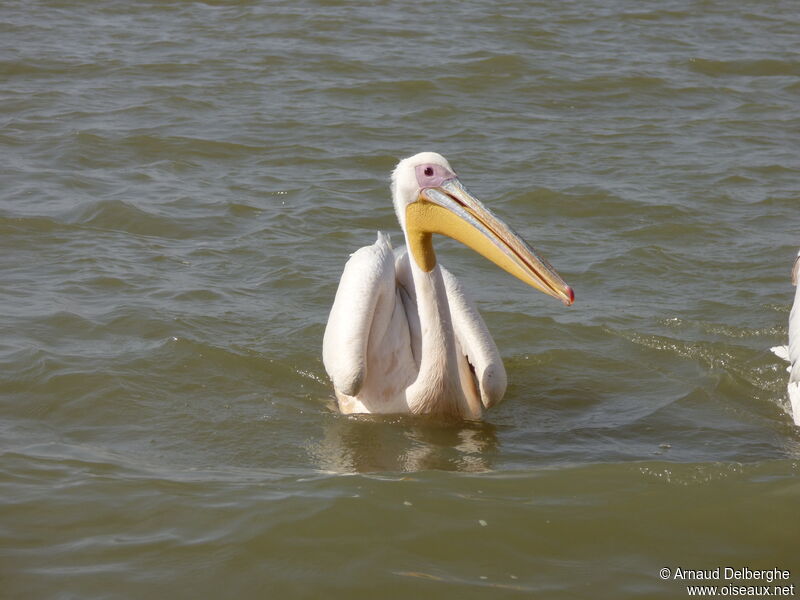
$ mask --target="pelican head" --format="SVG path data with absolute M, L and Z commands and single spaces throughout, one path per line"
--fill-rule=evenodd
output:
M 400 161 L 392 175 L 392 190 L 395 210 L 406 237 L 407 245 L 416 265 L 425 272 L 429 272 L 437 265 L 432 243 L 432 233 L 442 234 L 461 242 L 529 285 L 569 305 L 574 302 L 574 293 L 553 268 L 508 226 L 465 189 L 445 158 L 434 152 L 424 152 Z

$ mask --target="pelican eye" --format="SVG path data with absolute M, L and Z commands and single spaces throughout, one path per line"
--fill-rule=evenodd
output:
M 434 171 L 432 167 L 428 166 L 423 171 L 425 176 L 432 176 L 434 173 Z

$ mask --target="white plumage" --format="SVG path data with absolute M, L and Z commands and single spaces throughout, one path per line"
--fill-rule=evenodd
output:
M 359 249 L 347 262 L 330 315 L 323 343 L 323 361 L 334 386 L 342 413 L 438 413 L 479 419 L 484 409 L 502 400 L 506 386 L 506 374 L 498 351 L 478 311 L 464 293 L 455 277 L 440 266 L 426 277 L 425 302 L 431 310 L 425 333 L 427 346 L 423 364 L 423 333 L 408 253 L 404 247 L 393 253 L 388 235 L 379 233 L 375 244 Z
M 344 413 L 399 413 L 432 414 L 478 419 L 486 409 L 501 401 L 506 388 L 506 374 L 498 349 L 477 309 L 454 276 L 436 262 L 430 240 L 432 233 L 442 233 L 463 241 L 521 279 L 570 305 L 573 299 L 572 290 L 524 242 L 462 187 L 446 160 L 436 153 L 422 153 L 399 162 L 391 178 L 394 204 L 408 247 L 393 251 L 388 236 L 380 232 L 375 243 L 355 251 L 344 268 L 323 340 L 323 361 L 334 386 L 339 408 Z
M 777 355 L 790 363 L 787 369 L 789 373 L 788 392 L 794 424 L 800 427 L 800 286 L 797 285 L 800 274 L 800 253 L 799 251 L 792 270 L 792 283 L 795 287 L 795 296 L 789 319 L 789 342 L 787 346 L 772 347 L 772 351 Z

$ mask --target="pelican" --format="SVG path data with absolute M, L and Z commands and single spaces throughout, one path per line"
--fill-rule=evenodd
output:
M 800 288 L 797 284 L 800 276 L 800 253 L 799 251 L 792 268 L 791 280 L 796 289 L 794 300 L 789 319 L 789 341 L 788 346 L 781 346 L 773 347 L 772 350 L 776 355 L 790 363 L 787 369 L 789 373 L 788 391 L 794 424 L 800 427 Z
M 332 382 L 341 413 L 428 414 L 477 420 L 504 396 L 507 380 L 500 354 L 483 320 L 459 281 L 438 263 L 432 244 L 432 233 L 447 235 L 471 248 L 522 281 L 570 306 L 575 294 L 548 263 L 504 223 L 466 190 L 445 158 L 436 153 L 424 152 L 400 161 L 392 174 L 391 185 L 394 207 L 407 244 L 393 252 L 388 235 L 378 232 L 376 243 L 357 250 L 346 263 L 325 330 L 323 345 L 323 363 Z

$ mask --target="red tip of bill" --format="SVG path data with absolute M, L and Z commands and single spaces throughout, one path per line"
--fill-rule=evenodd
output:
M 566 290 L 569 298 L 569 302 L 566 303 L 567 305 L 568 306 L 574 303 L 574 298 L 575 298 L 573 289 L 569 286 L 567 286 Z

